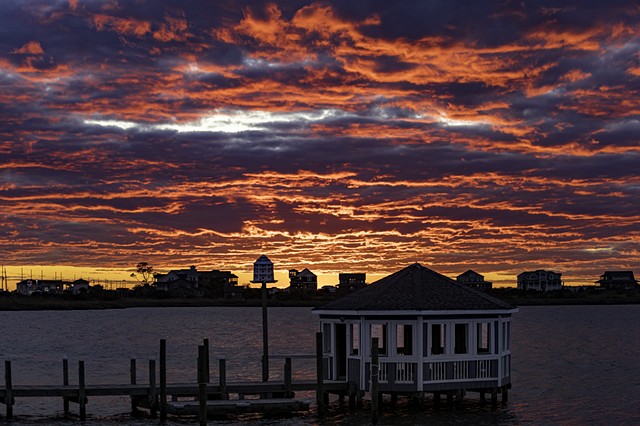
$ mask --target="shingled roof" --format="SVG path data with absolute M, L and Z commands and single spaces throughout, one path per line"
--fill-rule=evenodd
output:
M 498 310 L 512 310 L 514 306 L 476 290 L 463 285 L 449 278 L 419 264 L 415 263 L 373 283 L 362 289 L 315 309 L 319 311 L 397 311 L 401 310 L 422 311 Z

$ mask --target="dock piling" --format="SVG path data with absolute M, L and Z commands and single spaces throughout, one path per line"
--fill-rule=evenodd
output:
M 5 395 L 4 402 L 6 406 L 6 419 L 10 421 L 13 417 L 13 406 L 14 402 L 12 389 L 12 381 L 11 360 L 5 360 Z
M 324 398 L 324 373 L 323 369 L 324 365 L 323 352 L 323 336 L 321 332 L 316 332 L 316 360 L 317 378 L 316 397 L 316 401 L 318 409 L 318 417 L 324 417 L 325 413 Z
M 166 368 L 166 339 L 161 339 L 160 342 L 159 367 L 160 395 L 160 418 L 161 422 L 165 422 L 167 415 L 167 391 Z
M 67 357 L 63 358 L 63 386 L 68 386 L 69 384 L 69 363 Z M 63 397 L 63 411 L 65 415 L 69 415 L 69 401 L 67 397 Z
M 224 358 L 220 358 L 219 361 L 219 384 L 221 395 L 221 399 L 222 399 L 226 400 L 230 398 L 226 390 L 226 359 Z
M 285 394 L 285 398 L 292 398 L 293 394 L 291 386 L 292 380 L 292 362 L 290 357 L 286 357 L 284 367 L 284 378 Z
M 149 361 L 149 400 L 150 414 L 152 418 L 157 418 L 157 410 L 156 377 L 156 362 L 154 358 Z
M 204 363 L 205 379 L 206 383 L 210 383 L 211 376 L 210 375 L 210 369 L 209 348 L 209 339 L 203 339 L 204 353 Z
M 130 384 L 132 385 L 136 385 L 137 383 L 137 374 L 136 359 L 131 357 L 130 362 Z M 138 402 L 137 397 L 133 396 L 132 395 L 130 399 L 131 401 L 131 410 L 134 415 L 137 411 Z
M 85 371 L 85 366 L 84 361 L 78 361 L 78 379 L 79 389 L 78 394 L 79 414 L 81 422 L 86 420 L 86 405 L 87 401 L 86 396 Z
M 198 386 L 199 416 L 199 422 L 201 426 L 206 425 L 207 421 L 207 387 L 205 371 L 204 371 L 206 367 L 205 356 L 206 349 L 205 349 L 204 345 L 199 345 L 198 350 Z

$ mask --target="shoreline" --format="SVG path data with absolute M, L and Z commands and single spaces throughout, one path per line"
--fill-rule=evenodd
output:
M 92 299 L 84 300 L 71 300 L 67 299 L 16 297 L 0 297 L 0 312 L 54 310 L 98 310 L 111 309 L 179 307 L 261 307 L 261 301 L 252 299 L 241 301 L 233 301 L 221 299 L 189 298 L 162 299 L 128 298 L 109 300 Z M 501 297 L 496 296 L 500 299 L 517 307 L 522 306 L 566 306 L 589 305 L 619 305 L 640 304 L 640 293 L 625 295 L 618 294 L 602 295 L 598 297 L 556 297 L 534 297 L 530 295 Z M 330 300 L 315 300 L 268 300 L 269 307 L 317 307 L 329 302 Z

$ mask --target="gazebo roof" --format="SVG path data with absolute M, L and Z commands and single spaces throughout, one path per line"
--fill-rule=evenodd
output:
M 315 309 L 317 311 L 455 311 L 468 310 L 472 311 L 485 310 L 512 310 L 517 308 L 509 304 L 482 292 L 468 287 L 419 264 L 415 263 L 373 283 L 362 289 Z

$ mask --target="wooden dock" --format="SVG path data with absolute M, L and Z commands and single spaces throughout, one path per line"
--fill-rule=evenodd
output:
M 296 392 L 315 392 L 320 416 L 329 393 L 352 396 L 352 389 L 346 381 L 293 380 L 291 357 L 285 357 L 284 380 L 256 382 L 226 382 L 226 359 L 219 359 L 218 383 L 210 383 L 208 341 L 199 347 L 197 380 L 193 383 L 166 383 L 166 343 L 163 339 L 160 344 L 160 368 L 156 375 L 156 360 L 149 360 L 149 375 L 147 383 L 138 383 L 136 360 L 131 360 L 130 383 L 116 384 L 86 384 L 84 361 L 78 361 L 78 384 L 69 385 L 69 360 L 63 359 L 63 384 L 31 385 L 13 384 L 10 361 L 5 361 L 4 386 L 0 386 L 0 402 L 6 406 L 6 420 L 13 418 L 13 408 L 17 399 L 26 398 L 57 397 L 62 398 L 64 413 L 69 414 L 69 403 L 77 403 L 80 420 L 86 420 L 86 408 L 89 398 L 108 396 L 125 396 L 130 398 L 132 412 L 142 408 L 149 411 L 150 417 L 156 417 L 159 412 L 161 421 L 168 415 L 199 415 L 201 424 L 206 423 L 206 417 L 246 413 L 280 414 L 309 411 L 310 401 L 293 399 Z M 319 370 L 317 377 L 323 377 L 322 362 L 317 362 Z

